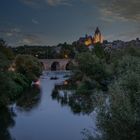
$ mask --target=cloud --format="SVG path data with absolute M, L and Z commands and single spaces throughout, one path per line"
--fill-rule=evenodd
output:
M 0 30 L 0 36 L 5 39 L 8 40 L 9 40 L 9 44 L 14 46 L 15 44 L 16 46 L 23 45 L 39 45 L 43 43 L 41 37 L 41 35 L 39 33 L 35 32 L 23 32 L 21 29 L 17 28 L 10 28 L 12 29 Z
M 39 24 L 39 21 L 35 20 L 37 19 L 32 19 L 32 23 L 37 24 Z
M 66 5 L 70 6 L 71 4 L 70 5 L 69 0 L 46 0 L 47 3 L 51 6 L 65 5 Z
M 44 4 L 51 6 L 61 6 L 59 5 L 71 6 L 71 4 L 69 0 L 20 0 L 21 2 L 29 6 L 37 8 L 41 6 L 44 6 Z
M 19 43 L 23 45 L 23 44 L 30 45 L 37 45 L 41 44 L 41 41 L 39 36 L 34 34 L 25 34 L 22 39 L 21 39 Z
M 99 17 L 99 19 L 105 22 L 110 23 L 115 22 L 113 21 L 117 19 L 115 19 L 107 16 L 103 16 Z
M 128 31 L 120 31 L 119 33 L 109 34 L 105 36 L 107 40 L 113 40 L 111 41 L 116 40 L 121 40 L 126 41 L 130 40 L 135 39 L 140 36 L 140 27 L 138 31 L 138 29 L 131 29 Z
M 97 6 L 98 7 L 101 14 L 104 18 L 107 17 L 107 18 L 112 17 L 115 19 L 116 18 L 123 21 L 129 20 L 133 21 L 140 22 L 140 0 L 81 0 L 85 2 L 90 2 L 92 4 Z
M 134 39 L 138 37 L 139 37 L 140 33 L 140 29 L 138 30 L 131 30 L 126 32 L 122 32 L 119 34 L 117 35 L 122 39 L 127 40 L 131 40 L 133 38 Z
M 6 36 L 10 37 L 14 35 L 12 34 L 14 33 L 8 32 L 7 31 Z
M 43 4 L 41 3 L 45 0 L 18 0 L 20 1 L 24 4 L 34 8 L 38 8 Z
M 5 30 L 0 30 L 0 33 L 5 35 L 9 37 L 14 36 L 20 33 L 20 29 L 18 28 L 13 28 Z
M 113 16 L 113 20 L 117 19 L 118 20 L 125 21 L 129 20 L 133 21 L 140 22 L 140 0 L 77 0 L 80 2 L 90 3 L 91 4 L 98 8 L 100 13 L 103 18 L 103 20 L 109 21 L 110 22 L 109 18 L 111 17 L 112 18 Z M 72 0 L 71 1 L 69 0 L 19 0 L 22 2 L 27 5 L 35 7 L 44 6 L 45 4 L 51 6 L 61 6 L 63 5 L 68 6 L 72 5 Z

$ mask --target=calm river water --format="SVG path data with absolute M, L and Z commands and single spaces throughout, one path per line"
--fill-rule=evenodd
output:
M 12 107 L 13 113 L 14 111 L 16 115 L 14 118 L 15 123 L 13 127 L 8 129 L 12 138 L 16 140 L 82 140 L 83 136 L 82 131 L 85 129 L 92 129 L 90 130 L 96 129 L 95 122 L 95 118 L 94 112 L 89 109 L 92 106 L 89 98 L 85 99 L 81 97 L 72 96 L 72 91 L 70 91 L 59 88 L 59 92 L 54 92 L 54 94 L 52 94 L 54 90 L 56 84 L 60 84 L 64 82 L 66 80 L 64 77 L 64 73 L 54 73 L 49 73 L 44 72 L 40 79 L 40 93 L 36 93 L 32 91 L 31 95 L 34 96 L 29 99 L 28 96 L 30 96 L 29 94 L 18 102 L 17 103 L 17 104 Z M 56 80 L 50 80 L 51 75 L 55 75 L 60 78 Z

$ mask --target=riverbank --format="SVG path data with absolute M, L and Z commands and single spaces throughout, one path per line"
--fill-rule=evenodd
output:
M 16 104 L 13 109 L 16 113 L 16 117 L 14 119 L 16 123 L 15 124 L 10 130 L 11 137 L 12 137 L 18 140 L 31 140 L 29 139 L 37 140 L 39 139 L 44 140 L 48 139 L 50 140 L 63 139 L 72 140 L 70 139 L 77 140 L 81 140 L 83 137 L 82 132 L 85 128 L 89 129 L 95 125 L 90 115 L 81 113 L 77 110 L 77 106 L 73 107 L 77 112 L 73 111 L 69 105 L 65 103 L 61 104 L 61 100 L 58 101 L 52 96 L 55 85 L 63 85 L 63 84 L 67 78 L 65 78 L 66 73 L 60 73 L 62 74 L 55 72 L 49 72 L 49 76 L 46 71 L 42 73 L 45 73 L 41 76 L 40 81 L 40 92 L 36 98 L 35 93 L 32 94 L 34 100 L 29 100 L 32 98 L 31 97 L 27 99 L 22 101 L 22 107 L 17 104 Z M 62 88 L 59 91 L 58 96 L 60 95 L 63 99 L 67 99 L 62 95 L 68 95 L 72 94 L 72 90 L 67 90 Z M 50 77 L 55 74 L 58 77 L 60 77 L 56 80 L 51 80 Z
M 13 102 L 27 89 L 31 87 L 31 83 L 32 81 L 36 81 L 38 79 L 42 72 L 42 66 L 38 59 L 32 56 L 28 55 L 20 55 L 14 56 L 14 55 L 11 49 L 6 46 L 5 42 L 2 42 L 0 45 L 0 92 L 0 106 L 6 106 Z

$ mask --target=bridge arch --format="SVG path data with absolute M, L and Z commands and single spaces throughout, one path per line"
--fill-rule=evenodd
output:
M 73 65 L 72 61 L 68 61 L 68 63 L 66 63 L 65 70 L 72 70 L 72 65 Z
M 74 60 L 68 59 L 40 59 L 40 62 L 43 63 L 44 69 L 45 70 L 50 71 L 54 71 L 59 70 L 57 71 L 62 70 L 71 70 L 71 65 L 75 64 Z
M 51 71 L 55 71 L 60 70 L 60 63 L 56 61 L 54 61 L 53 63 L 52 61 L 51 67 Z

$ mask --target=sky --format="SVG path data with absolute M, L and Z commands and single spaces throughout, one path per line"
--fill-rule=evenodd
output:
M 60 43 L 66 42 L 71 43 L 77 40 L 81 37 L 85 36 L 85 34 L 92 35 L 92 37 L 97 26 L 98 26 L 105 40 L 111 41 L 116 40 L 123 40 L 125 41 L 135 39 L 136 37 L 140 37 L 140 0 L 0 0 L 0 38 L 3 38 L 8 44 L 12 46 L 27 45 L 56 45 Z

